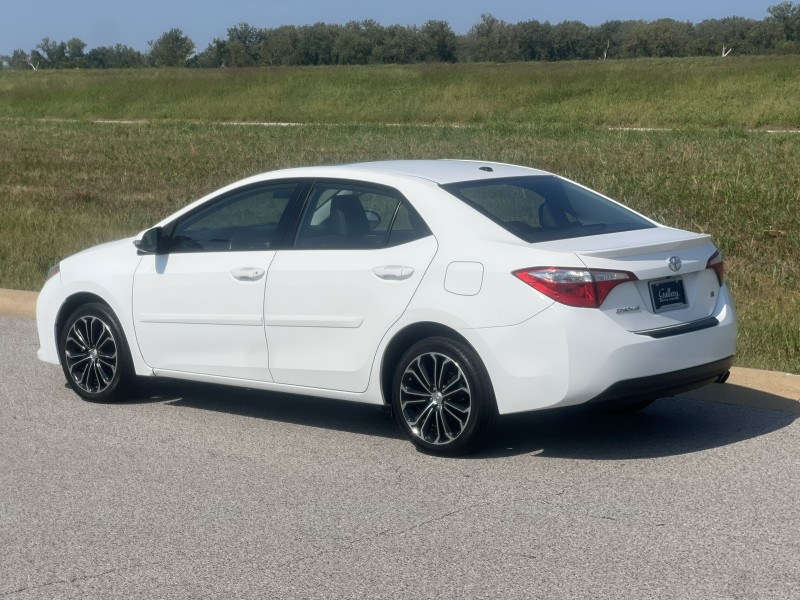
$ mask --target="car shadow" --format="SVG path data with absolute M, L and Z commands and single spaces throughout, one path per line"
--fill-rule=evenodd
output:
M 709 401 L 683 396 L 662 399 L 634 414 L 607 414 L 587 405 L 509 415 L 500 418 L 494 440 L 484 450 L 464 458 L 470 460 L 491 459 L 529 454 L 546 457 L 591 460 L 626 460 L 663 457 L 686 454 L 729 445 L 773 432 L 792 424 L 800 412 L 800 404 L 784 398 L 727 384 L 725 398 L 735 397 L 736 404 L 724 404 L 724 398 Z M 191 382 L 160 380 L 143 384 L 139 395 L 132 402 L 162 402 L 178 408 L 203 410 L 397 440 L 405 439 L 388 411 L 380 407 L 365 404 Z
M 765 435 L 790 425 L 798 416 L 798 403 L 759 391 L 726 384 L 725 393 L 716 396 L 712 393 L 716 386 L 708 386 L 703 394 L 693 394 L 661 399 L 641 411 L 629 414 L 609 414 L 586 405 L 502 417 L 495 444 L 480 455 L 485 458 L 513 454 L 535 453 L 547 457 L 593 460 L 624 460 L 662 457 L 686 454 L 721 447 Z M 735 404 L 724 403 L 733 396 L 737 399 Z
M 198 409 L 305 426 L 394 439 L 403 439 L 403 435 L 389 413 L 384 407 L 360 403 L 326 399 L 308 396 L 247 389 L 228 386 L 171 380 L 146 380 L 139 385 L 139 394 L 129 402 L 134 403 L 161 402 L 180 408 Z

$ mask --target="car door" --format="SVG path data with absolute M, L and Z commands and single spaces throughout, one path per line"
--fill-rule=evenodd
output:
M 271 381 L 263 319 L 263 309 L 266 275 L 301 189 L 301 182 L 289 181 L 248 186 L 226 194 L 183 216 L 165 229 L 164 249 L 157 254 L 143 256 L 134 277 L 133 294 L 133 311 L 137 341 L 146 362 L 157 371 L 182 372 L 265 381 Z
M 405 199 L 397 191 L 381 187 L 332 181 L 315 183 L 309 194 L 292 248 L 280 249 L 270 265 L 266 286 L 265 321 L 270 350 L 269 367 L 276 383 L 362 393 L 367 389 L 372 364 L 381 339 L 407 307 L 437 249 L 435 238 Z

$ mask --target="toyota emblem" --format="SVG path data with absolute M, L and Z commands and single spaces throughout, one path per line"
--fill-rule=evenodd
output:
M 682 263 L 679 257 L 673 256 L 668 259 L 668 265 L 671 271 L 677 272 L 681 269 Z

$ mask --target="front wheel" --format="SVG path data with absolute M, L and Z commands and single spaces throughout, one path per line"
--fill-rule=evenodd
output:
M 461 455 L 474 451 L 489 440 L 497 417 L 497 408 L 491 383 L 483 363 L 471 348 L 460 342 L 445 337 L 432 337 L 417 342 L 404 353 L 396 369 L 392 387 L 392 401 L 393 411 L 399 425 L 417 448 L 427 452 L 446 455 Z
M 134 378 L 134 372 L 130 355 L 122 329 L 114 313 L 105 305 L 98 303 L 91 303 L 82 306 L 73 311 L 66 320 L 59 337 L 59 350 L 62 368 L 69 384 L 76 393 L 83 398 L 90 401 L 111 402 L 122 400 L 129 395 Z

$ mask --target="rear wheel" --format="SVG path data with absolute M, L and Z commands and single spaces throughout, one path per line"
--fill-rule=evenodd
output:
M 462 455 L 477 449 L 489 440 L 496 420 L 497 410 L 492 386 L 483 363 L 471 348 L 460 342 L 445 337 L 431 337 L 414 344 L 402 357 L 395 372 L 392 389 L 393 412 L 400 426 L 416 447 L 427 452 L 446 455 Z
M 59 350 L 62 368 L 69 384 L 76 393 L 83 398 L 91 401 L 112 402 L 122 400 L 130 394 L 134 376 L 134 372 L 126 340 L 116 317 L 108 307 L 99 303 L 91 303 L 82 306 L 73 311 L 66 320 L 59 337 Z

